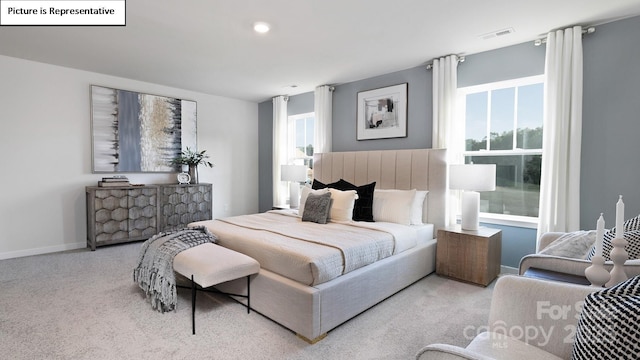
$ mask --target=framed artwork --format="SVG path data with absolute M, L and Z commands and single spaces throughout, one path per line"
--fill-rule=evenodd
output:
M 91 85 L 92 164 L 94 173 L 143 172 L 175 172 L 180 171 L 177 165 L 170 164 L 172 160 L 180 155 L 181 151 L 187 148 L 197 149 L 197 107 L 195 101 L 186 100 Z
M 357 102 L 357 140 L 362 140 L 407 137 L 407 91 L 408 83 L 396 85 L 372 90 L 364 91 L 358 93 Z

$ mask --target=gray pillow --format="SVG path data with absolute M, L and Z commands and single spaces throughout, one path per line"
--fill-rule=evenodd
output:
M 306 221 L 313 222 L 321 224 L 326 224 L 329 217 L 329 213 L 331 206 L 331 193 L 327 192 L 327 193 L 320 195 L 309 194 L 306 201 L 302 216 L 302 221 Z
M 577 231 L 566 233 L 561 236 L 539 252 L 540 254 L 579 259 L 585 259 L 596 240 L 596 230 L 590 230 L 588 231 Z

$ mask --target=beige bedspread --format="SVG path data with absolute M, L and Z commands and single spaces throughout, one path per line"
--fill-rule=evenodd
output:
M 364 223 L 358 222 L 318 224 L 310 222 L 303 222 L 297 217 L 284 212 L 271 211 L 266 213 L 239 216 L 215 220 L 197 222 L 189 225 L 204 225 L 219 238 L 219 244 L 252 257 L 260 263 L 261 267 L 307 285 L 316 285 L 330 280 L 344 274 L 415 246 L 418 236 L 418 231 L 410 226 L 388 223 Z

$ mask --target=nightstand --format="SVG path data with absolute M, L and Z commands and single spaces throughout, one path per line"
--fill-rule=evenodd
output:
M 290 206 L 288 205 L 274 205 L 273 207 L 272 205 L 272 210 L 286 210 L 290 209 Z
M 436 269 L 437 274 L 459 280 L 485 286 L 492 282 L 500 274 L 501 256 L 501 246 L 502 234 L 500 229 L 481 227 L 476 231 L 462 230 L 459 224 L 438 230 L 437 240 Z

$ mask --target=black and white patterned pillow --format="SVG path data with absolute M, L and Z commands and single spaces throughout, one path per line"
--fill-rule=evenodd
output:
M 640 259 L 640 215 L 637 216 L 626 221 L 623 226 L 624 230 L 624 237 L 628 244 L 625 248 L 629 256 L 629 259 Z M 604 233 L 603 240 L 603 257 L 606 261 L 610 260 L 610 253 L 613 248 L 611 241 L 615 238 L 616 232 L 616 228 L 614 227 Z M 587 257 L 589 261 L 595 254 L 595 247 L 592 248 Z
M 592 293 L 586 297 L 581 313 L 576 332 L 572 356 L 573 360 L 590 359 L 636 359 L 640 353 L 640 277 L 636 276 L 613 287 Z

